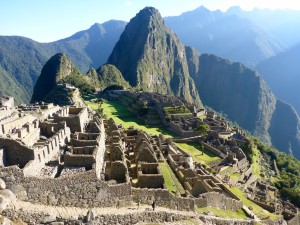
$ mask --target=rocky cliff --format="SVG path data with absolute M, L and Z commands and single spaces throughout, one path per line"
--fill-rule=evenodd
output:
M 44 66 L 35 86 L 32 97 L 31 102 L 33 102 L 45 100 L 46 97 L 49 98 L 49 94 L 53 95 L 57 93 L 55 89 L 59 83 L 69 83 L 79 88 L 84 91 L 87 88 L 94 88 L 85 77 L 80 72 L 74 65 L 70 59 L 63 53 L 59 53 L 50 58 L 50 59 Z
M 195 102 L 199 107 L 201 103 L 193 81 L 190 77 L 187 65 L 187 60 L 184 46 L 170 29 L 166 27 L 160 14 L 155 8 L 147 7 L 139 12 L 127 25 L 109 58 L 108 63 L 115 65 L 121 72 L 126 80 L 133 86 L 145 91 L 156 92 L 164 94 L 173 94 L 182 97 L 191 102 Z
M 183 46 L 171 30 L 166 27 L 159 13 L 156 9 L 148 7 L 140 11 L 127 25 L 109 58 L 108 62 L 115 65 L 123 74 L 124 78 L 132 85 L 144 90 L 180 96 L 198 103 L 198 92 L 204 104 L 227 115 L 229 119 L 256 136 L 260 137 L 265 143 L 273 145 L 283 151 L 288 152 L 290 146 L 295 155 L 300 145 L 298 126 L 299 122 L 297 113 L 288 105 L 282 108 L 275 96 L 259 74 L 240 63 L 236 63 L 210 54 L 200 54 L 193 48 Z M 288 121 L 285 115 L 290 115 L 294 122 L 284 123 Z M 282 132 L 289 135 L 280 135 Z
M 300 159 L 300 121 L 296 111 L 289 105 L 277 99 L 265 82 L 258 73 L 246 67 L 240 63 L 230 61 L 214 55 L 206 54 L 199 55 L 194 49 L 187 47 L 186 51 L 188 56 L 189 69 L 191 76 L 194 80 L 202 101 L 204 105 L 211 107 L 217 111 L 226 115 L 228 119 L 236 123 L 244 129 L 248 130 L 252 134 L 261 138 L 266 143 L 274 146 L 280 150 L 292 154 Z

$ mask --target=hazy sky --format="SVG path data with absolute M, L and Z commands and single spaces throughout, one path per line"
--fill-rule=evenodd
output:
M 183 12 L 192 10 L 203 5 L 210 9 L 220 9 L 224 11 L 230 7 L 237 5 L 246 10 L 250 10 L 255 7 L 259 8 L 284 9 L 284 8 L 300 10 L 300 0 L 0 0 L 0 35 L 16 35 L 28 37 L 37 41 L 44 42 L 48 42 L 53 41 L 70 36 L 78 31 L 87 29 L 96 22 L 101 23 L 111 19 L 115 19 L 128 21 L 138 13 L 140 9 L 149 6 L 156 7 L 161 13 L 163 17 L 175 15 L 179 15 Z

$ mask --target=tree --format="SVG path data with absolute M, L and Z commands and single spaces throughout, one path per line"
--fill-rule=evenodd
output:
M 200 124 L 196 129 L 195 127 L 194 131 L 199 131 L 201 136 L 201 139 L 204 141 L 206 139 L 207 135 L 210 130 L 210 126 L 207 124 Z

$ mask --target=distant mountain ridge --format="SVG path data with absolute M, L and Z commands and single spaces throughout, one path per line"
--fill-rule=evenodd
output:
M 202 6 L 194 10 L 184 13 L 179 16 L 166 17 L 165 22 L 178 36 L 182 42 L 186 45 L 194 47 L 200 52 L 216 54 L 234 61 L 238 61 L 252 68 L 254 68 L 256 64 L 268 58 L 276 55 L 280 52 L 284 50 L 284 45 L 277 40 L 254 23 L 247 19 L 234 14 L 224 13 L 219 10 L 215 11 L 211 11 Z
M 299 64 L 300 54 L 300 43 L 292 47 L 286 51 L 275 56 L 259 64 L 256 68 L 261 74 L 268 83 L 271 88 L 278 97 L 279 98 L 293 105 L 300 114 L 300 68 Z
M 39 43 L 28 38 L 13 36 L 0 36 L 0 65 L 11 80 L 17 81 L 14 86 L 18 87 L 11 90 L 8 87 L 7 91 L 0 91 L 0 94 L 10 95 L 15 96 L 17 102 L 29 102 L 35 82 L 40 74 L 43 66 L 50 57 L 58 52 L 66 52 L 75 64 L 81 71 L 86 72 L 91 67 L 98 67 L 105 63 L 113 47 L 117 41 L 127 22 L 112 20 L 102 24 L 95 24 L 88 29 L 77 33 L 68 38 L 50 43 Z M 9 85 L 4 82 L 3 86 Z
M 281 42 L 285 47 L 289 48 L 297 44 L 300 40 L 300 29 L 296 29 L 300 27 L 300 15 L 299 10 L 281 9 L 275 9 L 277 10 L 269 9 L 261 9 L 255 8 L 250 11 L 242 10 L 239 6 L 235 6 L 228 9 L 225 13 L 227 15 L 236 15 L 241 18 L 245 18 L 249 20 L 257 25 L 262 27 L 269 35 L 271 35 Z
M 108 63 L 114 64 L 122 73 L 124 77 L 131 85 L 146 91 L 152 91 L 161 93 L 174 94 L 190 100 L 187 90 L 195 95 L 199 93 L 204 104 L 226 114 L 230 120 L 238 123 L 241 127 L 262 138 L 265 143 L 272 144 L 283 151 L 288 152 L 287 146 L 294 155 L 300 158 L 300 133 L 298 128 L 300 123 L 299 117 L 293 108 L 289 105 L 277 100 L 273 93 L 257 72 L 250 69 L 239 63 L 235 63 L 211 54 L 200 54 L 194 49 L 190 47 L 184 47 L 176 37 L 165 25 L 157 9 L 147 7 L 139 12 L 127 25 L 108 60 Z M 185 82 L 191 80 L 195 86 L 188 86 Z M 176 92 L 177 88 L 182 88 L 182 92 Z M 287 121 L 288 126 L 282 121 Z M 158 84 L 162 85 L 160 90 Z
M 267 143 L 271 143 L 282 151 L 291 152 L 300 159 L 300 134 L 299 117 L 291 106 L 276 99 L 274 95 L 258 74 L 239 63 L 234 63 L 228 60 L 209 54 L 200 54 L 193 48 L 184 46 L 170 29 L 166 27 L 158 11 L 150 7 L 138 12 L 139 20 L 132 19 L 123 33 L 118 22 L 114 31 L 119 34 L 120 38 L 109 58 L 108 63 L 114 64 L 117 68 L 101 70 L 107 74 L 101 75 L 100 70 L 89 70 L 88 74 L 84 75 L 78 70 L 78 75 L 68 81 L 77 81 L 91 87 L 104 87 L 111 82 L 109 78 L 112 70 L 116 75 L 113 80 L 122 83 L 128 82 L 139 90 L 152 91 L 180 96 L 199 105 L 201 104 L 200 96 L 204 104 L 226 114 L 230 120 L 234 121 L 253 134 L 260 136 Z M 74 62 L 74 67 L 79 67 L 81 71 L 87 71 L 92 64 L 92 59 L 98 62 L 102 60 L 96 53 L 89 55 L 88 51 L 94 48 L 95 50 L 104 43 L 101 35 L 104 28 L 96 24 L 90 30 L 77 33 L 72 38 L 64 39 L 54 43 L 46 44 L 37 43 L 29 39 L 17 37 L 0 37 L 0 73 L 9 78 L 14 74 L 13 79 L 7 79 L 15 86 L 22 84 L 23 90 L 12 94 L 31 93 L 33 85 L 37 79 L 38 75 L 37 71 L 42 67 L 44 61 L 56 52 L 65 51 L 70 58 L 70 62 Z M 100 34 L 100 41 L 90 42 L 92 33 L 96 33 L 97 38 Z M 121 78 L 116 69 L 120 70 L 125 80 Z M 37 84 L 38 89 L 42 89 L 43 85 Z M 45 51 L 45 46 L 52 48 Z M 222 44 L 232 43 L 228 41 Z M 110 48 L 107 43 L 106 47 Z

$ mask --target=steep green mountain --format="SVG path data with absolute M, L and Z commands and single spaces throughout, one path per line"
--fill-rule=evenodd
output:
M 115 20 L 111 20 L 102 24 L 96 23 L 86 30 L 78 32 L 70 37 L 65 39 L 60 40 L 52 43 L 58 51 L 64 52 L 69 55 L 72 60 L 77 67 L 84 73 L 88 71 L 90 67 L 97 68 L 102 65 L 106 62 L 108 57 L 119 38 L 124 29 L 126 22 L 122 21 Z
M 205 53 L 210 53 L 236 61 L 241 62 L 249 67 L 254 68 L 256 64 L 270 57 L 274 56 L 284 49 L 283 45 L 271 35 L 253 22 L 245 18 L 240 17 L 234 14 L 229 14 L 218 11 L 211 11 L 202 6 L 192 11 L 186 12 L 179 16 L 169 17 L 165 18 L 166 25 L 168 25 L 178 36 L 182 42 L 186 45 L 195 47 L 199 51 Z
M 9 74 L 0 66 L 0 96 L 8 96 L 13 94 L 13 95 L 15 98 L 15 102 L 18 103 L 19 103 L 27 99 L 28 98 L 30 98 L 30 96 L 27 96 L 21 95 L 22 89 L 23 87 L 16 81 L 14 77 Z
M 229 119 L 256 136 L 260 137 L 265 143 L 274 145 L 277 148 L 284 152 L 291 153 L 296 157 L 300 158 L 300 121 L 297 113 L 291 106 L 276 99 L 275 95 L 271 91 L 259 74 L 239 63 L 235 63 L 225 59 L 212 55 L 206 54 L 198 55 L 196 51 L 188 47 L 186 52 L 189 58 L 189 66 L 191 76 L 194 80 L 203 104 L 227 115 Z
M 129 88 L 130 86 L 128 82 L 124 79 L 120 71 L 113 65 L 109 64 L 106 64 L 102 66 L 97 70 L 97 73 L 100 84 L 101 89 L 103 90 L 112 85 L 121 86 L 125 88 Z
M 187 65 L 187 60 L 184 46 L 180 42 L 174 33 L 170 29 L 166 27 L 160 14 L 157 10 L 151 7 L 147 7 L 139 12 L 127 25 L 109 58 L 107 63 L 115 65 L 120 70 L 124 77 L 131 85 L 136 87 L 145 91 L 156 92 L 164 94 L 173 94 L 184 98 L 189 101 L 193 101 L 199 106 L 201 103 L 193 81 L 190 77 Z
M 28 38 L 12 36 L 0 36 L 0 65 L 6 73 L 8 75 L 13 79 L 17 80 L 21 85 L 19 89 L 11 90 L 8 87 L 8 83 L 4 82 L 1 84 L 7 88 L 6 94 L 17 97 L 17 103 L 24 102 L 29 102 L 33 89 L 35 83 L 40 73 L 43 66 L 50 58 L 50 57 L 58 52 L 66 52 L 78 68 L 82 71 L 86 72 L 91 67 L 98 67 L 105 63 L 110 53 L 118 39 L 126 24 L 125 22 L 112 20 L 102 24 L 95 24 L 90 28 L 84 31 L 79 32 L 68 38 L 50 43 L 39 43 Z M 21 99 L 16 96 L 22 96 Z
M 227 115 L 229 119 L 263 140 L 266 144 L 271 144 L 283 151 L 288 152 L 292 151 L 295 156 L 299 156 L 300 148 L 300 132 L 298 128 L 299 120 L 298 116 L 291 106 L 278 101 L 270 89 L 258 73 L 241 64 L 209 54 L 200 55 L 196 50 L 190 47 L 184 47 L 176 37 L 165 25 L 157 10 L 153 8 L 144 8 L 127 25 L 107 62 L 115 65 L 122 73 L 124 77 L 131 85 L 143 90 L 182 96 L 187 99 L 191 96 L 199 93 L 203 104 Z
M 92 91 L 93 87 L 85 77 L 85 76 L 81 74 L 79 70 L 75 67 L 71 60 L 63 53 L 59 53 L 50 58 L 50 59 L 45 65 L 42 70 L 41 74 L 38 79 L 35 86 L 32 97 L 31 102 L 40 101 L 44 100 L 47 95 L 55 88 L 56 88 L 59 83 L 68 83 L 73 85 L 77 87 L 83 91 Z
M 293 155 L 299 159 L 300 159 L 300 122 L 299 117 L 296 111 L 289 105 L 277 99 L 276 105 L 276 109 L 272 116 L 271 124 L 269 129 L 269 133 L 271 137 L 272 144 L 277 148 L 286 152 Z
M 72 104 L 72 98 L 80 98 L 80 94 L 91 94 L 97 89 L 103 90 L 108 87 L 115 86 L 126 88 L 130 88 L 129 82 L 125 81 L 120 71 L 113 65 L 108 64 L 101 66 L 98 70 L 92 69 L 89 70 L 85 76 L 79 70 L 67 56 L 65 53 L 58 53 L 51 57 L 44 66 L 34 88 L 31 102 L 41 101 L 52 102 L 58 104 Z M 73 86 L 79 89 L 80 93 L 75 92 Z M 74 97 L 74 93 L 77 95 Z
M 300 71 L 299 67 L 300 49 L 300 43 L 299 43 L 286 51 L 259 64 L 256 68 L 261 74 L 269 85 L 277 97 L 293 105 L 300 114 L 300 98 L 299 100 L 300 92 Z
M 36 42 L 30 39 L 21 37 L 14 37 L 2 36 L 0 39 L 0 65 L 7 74 L 13 79 L 17 80 L 21 85 L 19 89 L 15 92 L 9 91 L 6 93 L 15 97 L 18 96 L 25 96 L 21 100 L 27 102 L 29 102 L 33 87 L 36 80 L 41 71 L 44 64 L 51 55 L 45 50 L 44 45 Z M 9 88 L 9 83 L 5 82 L 2 84 L 8 88 Z

